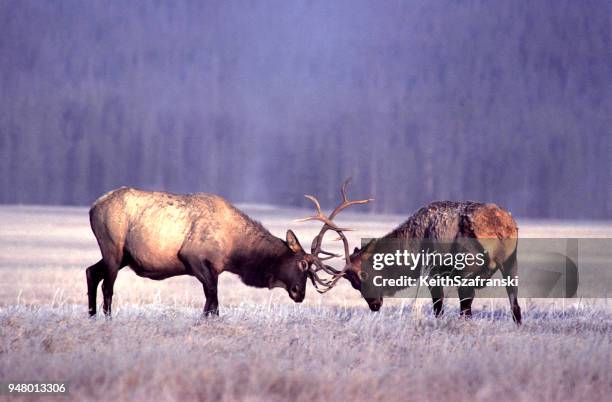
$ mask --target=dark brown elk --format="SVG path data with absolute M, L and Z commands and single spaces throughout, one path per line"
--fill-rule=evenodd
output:
M 487 254 L 486 263 L 478 273 L 468 270 L 460 271 L 459 276 L 477 275 L 483 278 L 490 277 L 499 269 L 504 277 L 509 278 L 517 276 L 517 254 L 518 228 L 510 213 L 493 204 L 487 204 L 472 202 L 458 202 L 443 201 L 432 203 L 420 209 L 402 224 L 381 239 L 410 239 L 418 241 L 442 241 L 452 243 L 459 242 L 466 238 L 476 240 L 471 243 Z M 331 281 L 333 286 L 340 277 L 346 278 L 354 288 L 361 291 L 363 278 L 362 264 L 365 255 L 373 250 L 380 239 L 372 240 L 364 249 L 355 248 L 353 253 L 348 257 L 344 269 L 338 272 Z M 474 287 L 458 287 L 461 315 L 472 316 L 471 307 L 475 292 Z M 521 312 L 517 297 L 518 287 L 509 285 L 506 289 L 509 298 L 513 319 L 517 324 L 521 324 Z M 435 315 L 440 316 L 443 311 L 443 303 L 444 295 L 442 287 L 430 287 Z M 383 295 L 365 298 L 372 311 L 379 311 L 383 302 Z M 324 228 L 332 228 L 333 215 L 330 216 L 325 223 Z
M 96 315 L 96 294 L 98 285 L 102 280 L 103 306 L 104 313 L 110 317 L 114 283 L 120 269 L 129 265 L 138 276 L 159 280 L 180 275 L 194 275 L 202 284 L 206 300 L 203 315 L 218 314 L 217 282 L 219 274 L 225 271 L 237 274 L 246 285 L 257 287 L 281 287 L 286 289 L 291 299 L 298 303 L 304 300 L 307 277 L 321 281 L 312 266 L 322 267 L 318 257 L 305 253 L 293 231 L 287 231 L 285 241 L 274 236 L 259 223 L 251 219 L 220 196 L 204 193 L 181 195 L 159 192 L 150 192 L 129 188 L 121 188 L 110 192 L 98 199 L 90 210 L 90 222 L 103 258 L 86 270 L 90 316 Z

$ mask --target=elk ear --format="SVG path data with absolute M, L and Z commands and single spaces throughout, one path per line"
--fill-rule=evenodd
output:
M 288 246 L 294 253 L 303 252 L 303 249 L 300 244 L 296 236 L 292 230 L 288 230 L 286 234 L 286 242 Z
M 354 254 L 359 253 L 360 249 L 357 247 L 355 247 L 353 252 Z

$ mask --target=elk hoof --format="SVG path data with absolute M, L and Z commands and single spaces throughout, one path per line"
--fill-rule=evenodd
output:
M 203 318 L 214 317 L 218 317 L 219 315 L 219 310 L 217 309 L 213 309 L 215 310 L 207 310 L 203 312 L 202 316 Z

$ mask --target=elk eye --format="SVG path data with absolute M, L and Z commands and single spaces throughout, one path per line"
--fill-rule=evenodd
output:
M 299 260 L 299 266 L 302 271 L 306 271 L 308 268 L 308 264 L 305 260 L 301 260 L 300 262 Z
M 360 271 L 358 275 L 360 279 L 360 280 L 365 281 L 366 281 L 368 277 L 368 273 L 364 271 Z

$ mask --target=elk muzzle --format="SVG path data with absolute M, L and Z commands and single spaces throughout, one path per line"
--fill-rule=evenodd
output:
M 383 302 L 383 298 L 381 297 L 377 297 L 379 298 L 365 298 L 366 302 L 367 302 L 370 309 L 375 312 L 379 311 L 382 306 Z
M 289 295 L 292 300 L 297 303 L 301 303 L 304 300 L 305 296 L 305 287 L 303 288 L 298 285 L 299 284 L 294 284 L 296 285 L 291 286 L 288 290 Z

